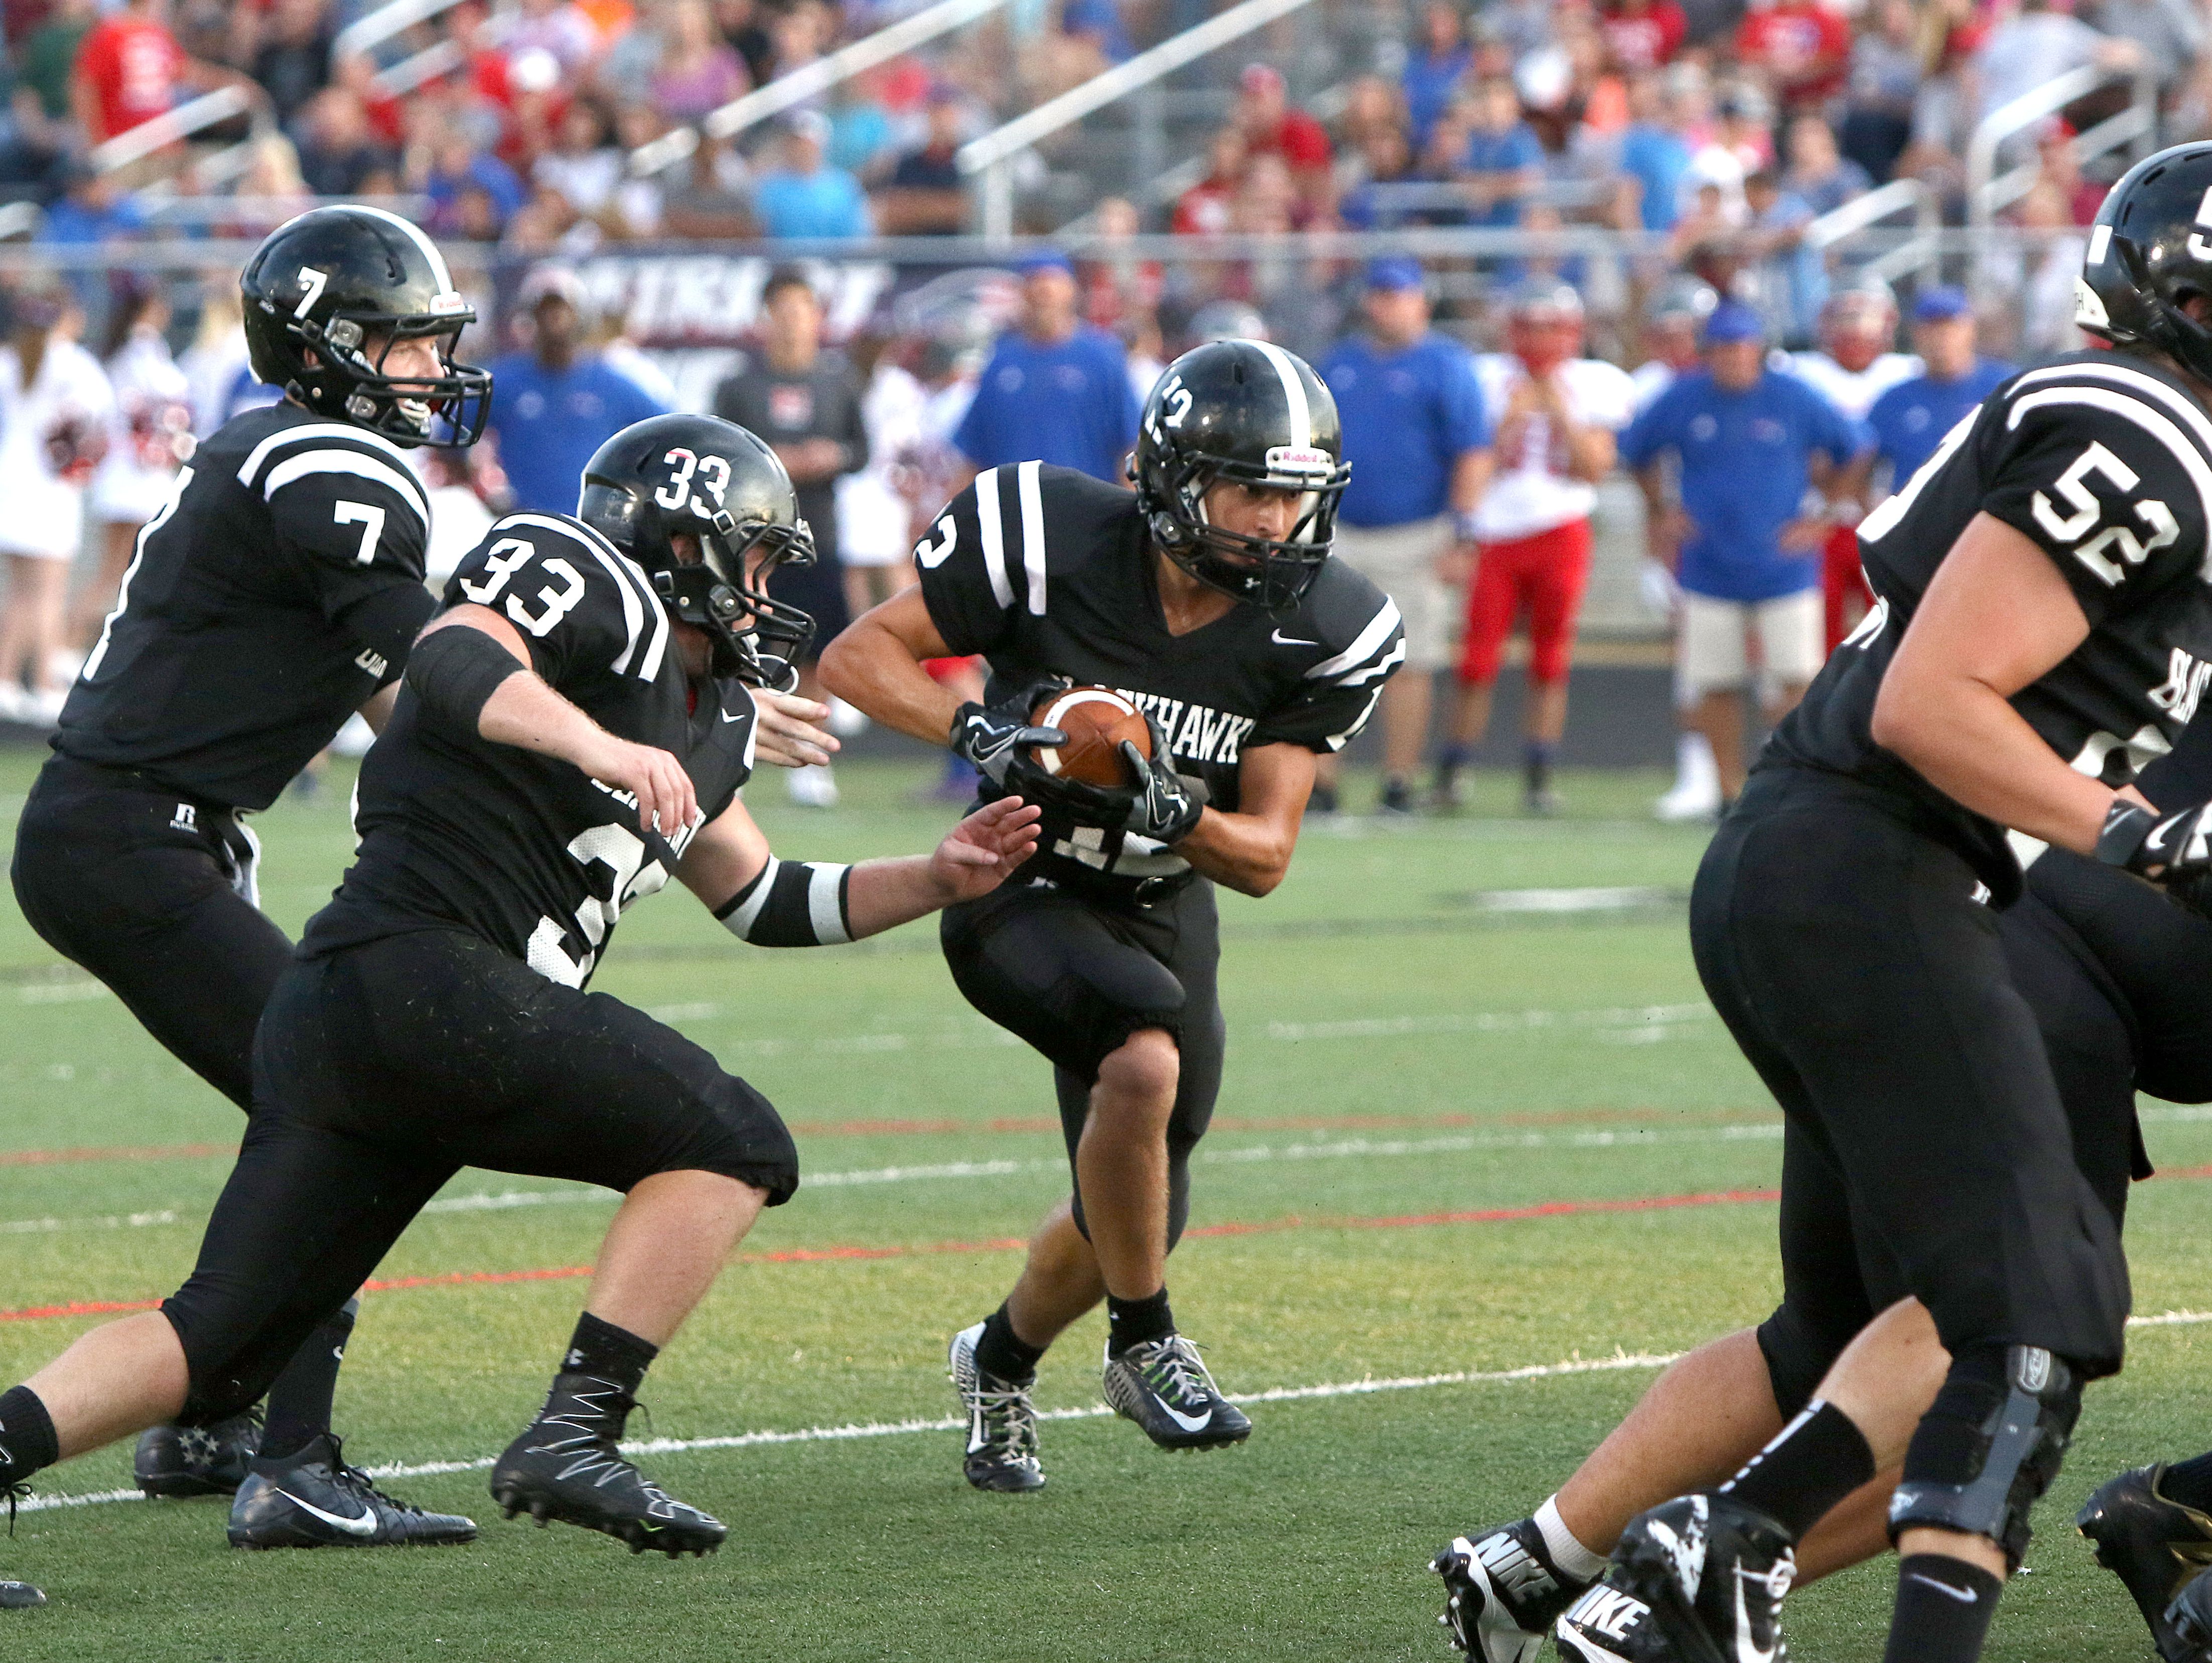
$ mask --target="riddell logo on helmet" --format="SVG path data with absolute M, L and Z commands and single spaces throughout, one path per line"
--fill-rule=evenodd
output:
M 1270 471 L 1326 474 L 1334 471 L 1336 459 L 1324 451 L 1313 447 L 1273 446 L 1266 454 L 1266 464 Z

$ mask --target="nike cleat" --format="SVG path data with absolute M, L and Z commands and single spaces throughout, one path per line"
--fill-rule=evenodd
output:
M 258 1411 L 249 1410 L 204 1428 L 164 1425 L 149 1429 L 140 1435 L 134 1455 L 134 1474 L 139 1488 L 149 1496 L 175 1498 L 236 1493 L 247 1477 L 260 1445 L 261 1424 Z
M 1132 1345 L 1117 1358 L 1109 1353 L 1104 1363 L 1103 1385 L 1107 1400 L 1118 1414 L 1138 1423 L 1158 1446 L 1171 1449 L 1210 1448 L 1243 1441 L 1251 1431 L 1250 1420 L 1221 1395 L 1191 1340 L 1172 1332 L 1162 1339 Z
M 2160 1655 L 2169 1663 L 2212 1663 L 2212 1571 L 2197 1575 L 2183 1589 L 2163 1614 L 2166 1629 L 2172 1637 L 2176 1649 L 2168 1651 L 2161 1639 Z
M 366 1473 L 343 1462 L 341 1440 L 325 1433 L 287 1463 L 257 1460 L 233 1502 L 227 1534 L 232 1546 L 256 1550 L 294 1547 L 458 1545 L 475 1540 L 477 1526 L 467 1517 L 425 1512 L 379 1491 Z
M 688 1552 L 702 1557 L 719 1549 L 727 1536 L 727 1526 L 708 1514 L 672 1497 L 620 1454 L 617 1440 L 635 1401 L 613 1382 L 583 1375 L 566 1374 L 558 1376 L 544 1411 L 494 1464 L 490 1491 L 509 1520 L 527 1512 L 541 1527 L 554 1520 L 608 1534 L 627 1542 L 635 1554 L 653 1549 L 673 1559 Z
M 2159 1492 L 2164 1466 L 2154 1465 L 2124 1472 L 2097 1489 L 2076 1516 L 2077 1529 L 2092 1543 L 2097 1562 L 2120 1579 L 2143 1615 L 2159 1655 L 2166 1663 L 2206 1663 L 2212 1659 L 2212 1633 L 2193 1642 L 2177 1633 L 2168 1613 L 2182 1594 L 2212 1563 L 2212 1516 L 2171 1501 Z M 2212 1617 L 2212 1588 L 2199 1595 L 2207 1617 Z
M 1479 1663 L 1534 1663 L 1547 1632 L 1588 1584 L 1572 1579 L 1555 1564 L 1534 1520 L 1525 1519 L 1492 1529 L 1475 1538 L 1459 1537 L 1433 1558 L 1431 1568 L 1444 1580 L 1448 1609 L 1437 1620 L 1448 1629 L 1453 1646 Z
M 1784 1663 L 1788 1651 L 1779 1628 L 1781 1605 L 1796 1575 L 1793 1549 L 1781 1529 L 1762 1515 L 1717 1495 L 1696 1494 L 1662 1504 L 1632 1520 L 1615 1549 L 1606 1576 L 1584 1592 L 1558 1620 L 1554 1630 L 1561 1655 L 1573 1663 Z
M 1038 1454 L 1036 1411 L 1028 1393 L 1035 1378 L 1014 1381 L 985 1373 L 975 1362 L 975 1349 L 986 1325 L 979 1323 L 953 1336 L 948 1355 L 950 1375 L 968 1424 L 963 1471 L 969 1484 L 985 1491 L 1014 1493 L 1034 1491 L 1046 1484 Z

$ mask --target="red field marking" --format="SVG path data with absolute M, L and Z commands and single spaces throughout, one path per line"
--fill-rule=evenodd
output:
M 86 1162 L 185 1159 L 235 1156 L 239 1145 L 228 1144 L 187 1144 L 161 1146 L 100 1146 L 16 1151 L 0 1153 L 0 1167 L 20 1167 Z

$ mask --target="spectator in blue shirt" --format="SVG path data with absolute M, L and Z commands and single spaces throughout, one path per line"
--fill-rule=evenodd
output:
M 771 239 L 856 238 L 872 234 L 868 200 L 856 177 L 824 160 L 833 134 L 829 118 L 817 111 L 801 108 L 787 117 L 779 167 L 762 174 L 754 185 L 754 209 L 764 234 Z
M 1715 308 L 1703 331 L 1705 367 L 1680 376 L 1632 424 L 1619 444 L 1621 460 L 1636 471 L 1646 500 L 1651 555 L 1673 568 L 1680 593 L 1676 662 L 1678 705 L 1686 722 L 1711 743 L 1725 800 L 1740 793 L 1745 775 L 1742 694 L 1751 683 L 1750 636 L 1756 635 L 1763 706 L 1770 725 L 1795 706 L 1822 662 L 1824 640 L 1820 555 L 1831 525 L 1828 512 L 1805 513 L 1808 495 L 1835 501 L 1856 497 L 1871 458 L 1865 432 L 1805 381 L 1766 369 L 1765 329 L 1756 312 L 1729 300 Z M 1666 459 L 1676 461 L 1680 501 L 1668 501 Z
M 580 278 L 565 266 L 541 266 L 526 277 L 519 301 L 532 325 L 531 350 L 501 356 L 492 363 L 495 398 L 489 426 L 519 508 L 573 514 L 584 466 L 602 442 L 633 422 L 665 412 L 665 406 L 595 352 L 583 351 L 588 301 Z
M 1423 15 L 1423 41 L 1408 57 L 1401 76 L 1413 152 L 1417 155 L 1426 146 L 1431 129 L 1448 107 L 1473 61 L 1473 52 L 1465 38 L 1462 17 L 1454 0 L 1431 0 Z
M 1622 134 L 1620 155 L 1620 171 L 1638 184 L 1641 226 L 1648 231 L 1672 230 L 1680 215 L 1682 182 L 1691 166 L 1693 151 L 1680 130 L 1680 114 L 1659 73 L 1649 71 L 1631 77 L 1628 88 L 1631 122 Z
M 1520 224 L 1524 203 L 1540 182 L 1544 153 L 1534 132 L 1521 118 L 1519 98 L 1512 82 L 1501 77 L 1486 80 L 1478 87 L 1462 174 L 1473 211 L 1468 222 L 1480 227 L 1516 227 Z
M 1942 286 L 1922 291 L 1912 309 L 1913 344 L 1924 366 L 1924 373 L 1890 389 L 1875 402 L 1868 417 L 1879 461 L 1887 464 L 1890 491 L 1900 490 L 1934 452 L 1946 434 L 2016 370 L 2011 364 L 1979 357 L 1977 351 L 1976 322 L 1968 297 L 1961 288 Z
M 1434 673 L 1443 665 L 1450 602 L 1442 569 L 1471 538 L 1464 530 L 1489 477 L 1490 428 L 1471 353 L 1432 329 L 1421 266 L 1412 258 L 1376 259 L 1368 269 L 1364 306 L 1366 330 L 1332 346 L 1316 367 L 1336 398 L 1351 482 L 1340 508 L 1334 555 L 1367 576 L 1395 601 L 1406 625 L 1403 671 L 1386 683 L 1382 700 L 1385 753 L 1382 812 L 1412 813 L 1412 783 L 1425 743 Z M 1314 803 L 1325 812 L 1337 805 L 1335 758 L 1324 756 Z
M 1053 252 L 1030 256 L 1017 267 L 1023 282 L 1023 313 L 1018 325 L 1000 337 L 977 383 L 975 395 L 953 437 L 953 445 L 975 470 L 1034 460 L 1073 468 L 1109 483 L 1126 483 L 1126 460 L 1136 435 L 1140 410 L 1127 371 L 1125 350 L 1114 335 L 1080 321 L 1077 310 L 1078 291 L 1073 265 L 1065 254 Z

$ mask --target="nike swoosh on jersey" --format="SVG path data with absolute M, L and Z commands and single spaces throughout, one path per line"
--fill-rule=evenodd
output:
M 1272 633 L 1271 640 L 1277 644 L 1296 646 L 1316 646 L 1320 644 L 1317 640 L 1285 636 L 1278 628 Z
M 378 1527 L 374 1509 L 365 1506 L 362 1514 L 355 1518 L 346 1518 L 325 1511 L 280 1486 L 277 1492 L 313 1516 L 349 1534 L 364 1538 L 373 1535 Z
M 1960 1602 L 1971 1605 L 1978 1602 L 1978 1590 L 1959 1588 L 1917 1573 L 1907 1573 L 1910 1579 L 1931 1587 Z
M 722 710 L 718 707 L 717 713 L 720 721 L 724 724 L 741 720 L 745 713 L 742 712 L 733 713 Z

